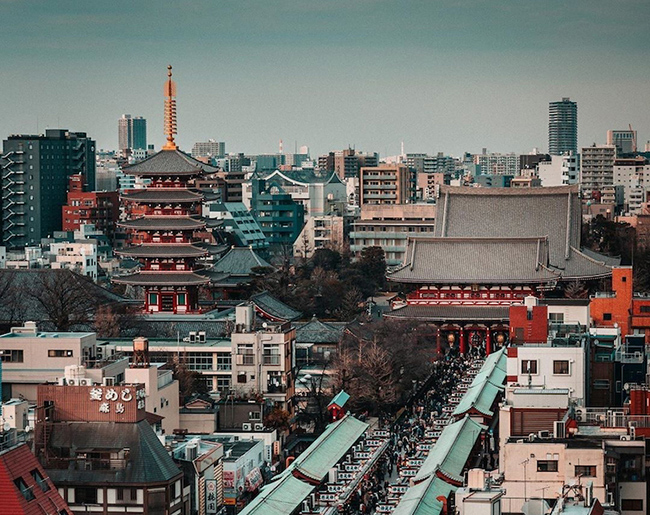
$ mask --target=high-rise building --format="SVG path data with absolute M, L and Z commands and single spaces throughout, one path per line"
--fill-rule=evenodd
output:
M 551 102 L 549 105 L 549 154 L 554 155 L 561 155 L 570 151 L 577 153 L 577 102 L 572 102 L 567 96 L 558 102 Z
M 614 187 L 614 174 L 613 170 L 616 157 L 616 147 L 612 145 L 597 145 L 582 148 L 581 159 L 580 182 L 584 199 L 590 199 L 601 200 L 603 189 Z
M 146 119 L 140 116 L 134 117 L 128 114 L 124 114 L 118 121 L 118 141 L 119 149 L 123 155 L 135 149 L 147 150 L 146 125 Z
M 41 238 L 47 237 L 62 228 L 62 208 L 65 203 L 69 177 L 78 174 L 84 175 L 91 190 L 95 185 L 95 141 L 87 137 L 86 133 L 69 131 L 65 129 L 48 129 L 45 135 L 13 135 L 3 141 L 3 156 L 6 160 L 2 168 L 2 243 L 9 247 L 21 247 L 40 243 Z
M 637 131 L 631 129 L 627 130 L 607 130 L 607 145 L 612 145 L 616 146 L 617 154 L 629 154 L 637 151 Z
M 226 155 L 225 146 L 225 142 L 219 142 L 213 139 L 210 139 L 206 142 L 196 142 L 193 147 L 191 153 L 192 157 L 197 158 L 209 157 L 216 158 L 221 158 Z
M 369 204 L 403 204 L 411 201 L 410 177 L 411 173 L 409 168 L 406 165 L 400 164 L 391 165 L 385 164 L 375 167 L 362 167 L 360 170 L 360 205 Z

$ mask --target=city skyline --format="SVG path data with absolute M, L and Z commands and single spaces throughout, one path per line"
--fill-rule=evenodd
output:
M 179 82 L 178 146 L 188 153 L 194 142 L 214 138 L 227 143 L 230 150 L 252 153 L 276 152 L 281 138 L 286 149 L 307 144 L 314 155 L 349 145 L 386 155 L 398 154 L 403 140 L 407 152 L 443 152 L 459 156 L 463 151 L 530 152 L 534 146 L 547 151 L 547 104 L 568 96 L 580 105 L 579 147 L 605 142 L 607 129 L 625 129 L 630 123 L 638 132 L 641 145 L 650 138 L 650 114 L 641 107 L 650 104 L 649 71 L 642 63 L 650 38 L 645 28 L 650 14 L 648 2 L 547 2 L 542 6 L 509 1 L 492 2 L 464 1 L 434 5 L 417 2 L 401 4 L 370 0 L 353 3 L 250 2 L 247 10 L 227 3 L 196 2 L 180 6 L 165 5 L 151 9 L 151 2 L 80 6 L 68 1 L 28 3 L 5 1 L 0 4 L 7 25 L 1 37 L 6 65 L 0 73 L 7 103 L 0 127 L 4 134 L 43 132 L 46 127 L 84 131 L 97 140 L 99 148 L 117 148 L 114 120 L 126 112 L 135 112 L 150 120 L 149 140 L 159 148 L 164 142 L 159 84 L 166 65 L 172 63 Z

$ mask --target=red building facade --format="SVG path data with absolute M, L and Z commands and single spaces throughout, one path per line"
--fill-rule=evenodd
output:
M 84 190 L 85 177 L 79 174 L 70 176 L 67 198 L 67 203 L 62 209 L 63 231 L 73 231 L 78 230 L 82 224 L 93 224 L 107 236 L 111 239 L 114 233 L 119 214 L 119 196 L 117 192 L 99 191 L 88 192 Z
M 212 173 L 217 169 L 192 158 L 179 150 L 174 142 L 175 126 L 175 85 L 171 79 L 171 69 L 165 89 L 167 98 L 165 111 L 167 143 L 159 153 L 124 169 L 125 173 L 149 179 L 150 183 L 147 187 L 124 193 L 121 198 L 127 220 L 118 224 L 127 231 L 129 246 L 116 252 L 122 256 L 138 260 L 142 266 L 136 274 L 114 278 L 114 282 L 141 288 L 144 292 L 144 311 L 151 312 L 191 313 L 199 311 L 199 288 L 209 283 L 209 279 L 196 273 L 201 266 L 198 260 L 208 254 L 206 250 L 195 244 L 201 244 L 198 234 L 207 226 L 200 216 L 203 195 L 195 189 L 196 180 L 204 176 L 205 172 Z

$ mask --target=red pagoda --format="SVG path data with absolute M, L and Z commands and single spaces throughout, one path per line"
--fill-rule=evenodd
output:
M 200 267 L 197 260 L 208 254 L 197 237 L 197 232 L 204 230 L 206 225 L 200 216 L 203 195 L 194 188 L 195 182 L 207 173 L 215 173 L 217 169 L 194 159 L 179 150 L 174 140 L 176 129 L 176 85 L 171 79 L 171 66 L 168 66 L 168 79 L 165 85 L 165 130 L 167 142 L 161 151 L 142 161 L 125 168 L 125 173 L 147 179 L 151 182 L 145 188 L 126 192 L 120 198 L 128 220 L 117 224 L 127 230 L 129 246 L 116 252 L 122 256 L 139 260 L 142 266 L 136 274 L 113 278 L 114 283 L 125 284 L 144 289 L 144 308 L 146 312 L 190 313 L 199 311 L 199 288 L 208 283 L 210 279 L 195 273 Z

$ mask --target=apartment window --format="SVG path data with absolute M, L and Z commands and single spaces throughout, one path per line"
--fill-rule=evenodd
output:
M 118 488 L 116 494 L 117 500 L 123 503 L 132 503 L 137 502 L 137 488 Z
M 280 365 L 280 352 L 279 345 L 264 345 L 263 354 L 263 363 L 266 365 Z
M 524 374 L 536 374 L 538 373 L 537 368 L 537 360 L 522 360 L 521 363 L 521 373 Z
M 237 375 L 237 382 L 241 384 L 243 384 L 247 382 L 246 373 L 241 373 Z
M 13 363 L 11 362 L 20 363 L 24 362 L 23 350 L 0 350 L 0 361 L 7 363 Z
M 643 511 L 643 499 L 621 499 L 621 511 Z
M 91 487 L 75 487 L 75 504 L 97 504 L 97 488 Z
M 603 313 L 603 320 L 606 321 L 611 321 L 612 319 L 612 314 L 610 313 Z
M 570 373 L 569 370 L 569 361 L 567 360 L 556 360 L 554 361 L 553 362 L 553 374 L 558 375 L 567 375 Z
M 537 472 L 558 472 L 558 460 L 537 460 Z
M 564 323 L 564 313 L 549 313 L 548 316 L 549 321 L 552 323 L 560 324 Z
M 73 357 L 73 351 L 71 350 L 59 350 L 51 349 L 49 350 L 48 351 L 48 357 Z
M 593 382 L 594 389 L 609 389 L 610 387 L 610 381 L 606 379 L 598 379 Z
M 189 370 L 212 370 L 213 366 L 213 353 L 208 353 L 196 352 L 188 355 L 186 359 L 186 364 Z
M 217 353 L 217 370 L 224 370 L 224 371 L 232 369 L 232 357 L 230 353 Z
M 23 477 L 19 477 L 14 479 L 14 483 L 23 496 L 28 502 L 35 499 L 35 496 L 33 492 L 31 487 L 28 487 L 26 483 L 22 478 Z
M 40 487 L 43 492 L 49 491 L 50 487 L 38 469 L 33 469 L 30 473 L 34 480 Z
M 231 378 L 228 376 L 217 376 L 217 390 L 219 391 L 230 390 L 231 386 Z
M 640 312 L 643 313 L 650 313 L 650 305 L 646 305 L 644 306 L 640 306 Z
M 596 465 L 575 465 L 575 476 L 590 477 L 596 477 Z
M 242 361 L 242 365 L 253 365 L 254 363 L 253 344 L 238 344 L 237 347 L 237 354 L 243 356 Z

